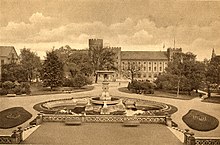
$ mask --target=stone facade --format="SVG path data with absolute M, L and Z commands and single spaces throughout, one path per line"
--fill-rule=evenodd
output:
M 151 81 L 155 80 L 157 76 L 161 73 L 165 71 L 165 69 L 167 66 L 169 61 L 172 61 L 173 57 L 174 54 L 178 53 L 182 53 L 182 48 L 168 48 L 167 51 L 123 51 L 122 52 L 121 47 L 108 47 L 106 48 L 112 49 L 115 54 L 115 65 L 118 69 L 115 74 L 116 79 L 131 79 L 131 70 L 135 71 L 134 75 L 134 79 L 142 80 L 146 80 L 146 79 Z M 103 40 L 101 39 L 89 39 L 89 48 L 90 50 L 94 48 L 94 47 L 103 48 Z

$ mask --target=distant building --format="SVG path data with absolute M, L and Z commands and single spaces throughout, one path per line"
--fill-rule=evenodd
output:
M 0 79 L 1 81 L 2 72 L 1 74 L 2 70 L 2 65 L 12 63 L 14 63 L 12 62 L 17 63 L 19 61 L 19 57 L 14 47 L 12 46 L 0 46 Z
M 113 50 L 116 54 L 115 59 L 115 65 L 118 69 L 115 74 L 113 74 L 112 78 L 119 79 L 125 79 L 131 77 L 131 74 L 128 73 L 130 72 L 132 68 L 135 72 L 134 77 L 136 79 L 149 80 L 154 81 L 160 73 L 164 72 L 168 64 L 168 62 L 173 60 L 173 55 L 177 53 L 182 53 L 182 48 L 168 48 L 167 51 L 121 51 L 121 47 L 108 47 L 108 48 Z M 93 49 L 95 47 L 103 48 L 103 40 L 101 39 L 89 39 L 89 50 Z

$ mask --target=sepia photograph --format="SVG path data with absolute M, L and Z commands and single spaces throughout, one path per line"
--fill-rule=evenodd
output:
M 220 0 L 0 0 L 0 144 L 55 145 L 220 145 L 220 7 Z

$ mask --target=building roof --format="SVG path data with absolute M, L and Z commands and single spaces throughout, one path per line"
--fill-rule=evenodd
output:
M 12 52 L 13 48 L 15 52 L 16 52 L 15 48 L 12 46 L 0 46 L 0 56 L 6 57 L 10 55 L 9 54 Z M 16 54 L 17 56 L 17 53 Z
M 168 60 L 167 52 L 165 51 L 122 51 L 121 54 L 121 59 L 124 60 Z

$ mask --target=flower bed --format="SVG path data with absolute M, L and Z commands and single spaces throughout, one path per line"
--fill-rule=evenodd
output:
M 30 113 L 23 108 L 21 107 L 14 107 L 12 108 L 11 108 L 4 110 L 0 112 L 0 128 L 5 129 L 15 127 L 25 122 L 31 118 L 33 116 Z
M 195 130 L 202 131 L 209 131 L 214 129 L 218 127 L 219 121 L 214 117 L 205 113 L 195 110 L 191 109 L 193 110 L 190 110 L 187 114 L 182 117 L 183 121 L 191 128 Z

